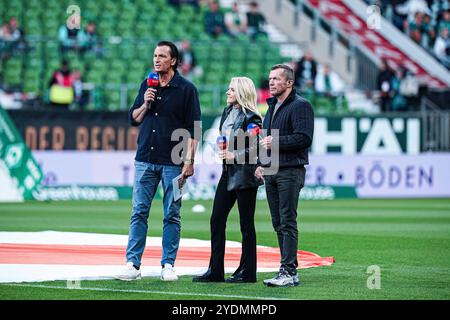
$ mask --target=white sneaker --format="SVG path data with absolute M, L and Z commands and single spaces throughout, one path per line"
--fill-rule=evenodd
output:
M 172 265 L 167 263 L 164 266 L 164 267 L 161 272 L 161 280 L 166 281 L 174 281 L 178 280 L 178 276 L 176 275 Z
M 133 265 L 133 263 L 131 262 L 127 262 L 126 267 L 123 268 L 121 272 L 117 276 L 116 274 L 116 279 L 127 281 L 141 279 L 141 271 L 136 269 Z

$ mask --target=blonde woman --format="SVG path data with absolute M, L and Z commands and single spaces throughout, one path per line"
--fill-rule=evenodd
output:
M 228 106 L 224 109 L 219 128 L 222 136 L 226 136 L 228 143 L 227 148 L 219 153 L 219 157 L 224 161 L 222 174 L 215 195 L 213 209 L 210 221 L 211 239 L 211 256 L 208 271 L 203 275 L 194 277 L 193 282 L 224 282 L 224 263 L 226 227 L 226 223 L 229 213 L 237 201 L 238 205 L 242 238 L 242 252 L 239 267 L 226 282 L 233 283 L 256 282 L 256 236 L 254 222 L 257 189 L 263 182 L 254 176 L 256 165 L 256 155 L 252 157 L 249 147 L 251 143 L 248 136 L 244 135 L 250 123 L 261 128 L 262 124 L 262 118 L 256 106 L 257 96 L 255 87 L 251 79 L 244 77 L 236 77 L 231 79 L 230 85 L 226 93 Z M 241 143 L 238 143 L 238 139 L 245 139 L 245 144 Z M 242 146 L 241 150 L 236 148 Z

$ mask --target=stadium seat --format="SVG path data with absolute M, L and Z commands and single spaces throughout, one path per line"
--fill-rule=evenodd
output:
M 109 111 L 116 111 L 120 110 L 120 94 L 119 90 L 108 90 L 107 93 L 106 92 L 104 96 L 105 104 L 106 106 Z
M 32 49 L 23 60 L 25 65 L 15 63 L 2 65 L 0 71 L 4 79 L 7 75 L 12 77 L 8 79 L 9 83 L 18 84 L 25 74 L 34 80 L 37 75 L 42 78 L 40 92 L 47 89 L 48 81 L 54 71 L 60 67 L 61 60 L 65 58 L 69 60 L 72 68 L 80 70 L 84 80 L 100 85 L 105 83 L 112 84 L 129 83 L 137 86 L 151 69 L 153 51 L 156 41 L 167 39 L 174 41 L 190 39 L 197 63 L 203 69 L 203 74 L 192 75 L 192 80 L 197 84 L 227 86 L 231 77 L 248 75 L 255 79 L 267 72 L 268 66 L 281 61 L 278 46 L 270 44 L 266 37 L 258 38 L 252 43 L 247 35 L 240 35 L 232 40 L 224 34 L 216 39 L 212 38 L 204 31 L 203 16 L 208 8 L 202 4 L 199 12 L 192 5 L 182 5 L 178 7 L 169 6 L 167 0 L 78 0 L 75 4 L 81 8 L 83 29 L 89 20 L 97 24 L 97 31 L 102 40 L 103 52 L 101 57 L 94 52 L 87 52 L 83 55 L 70 51 L 61 56 L 58 38 L 58 30 L 66 21 L 69 15 L 66 11 L 68 4 L 57 0 L 20 0 L 16 1 L 0 0 L 0 6 L 7 9 L 0 13 L 0 21 L 5 21 L 13 15 L 19 16 L 19 23 L 24 29 L 26 35 L 35 37 L 29 42 Z M 103 97 L 104 88 L 97 88 L 95 101 L 96 105 L 105 101 Z M 213 103 L 210 92 L 206 99 L 208 106 Z M 35 83 L 27 85 L 26 90 L 35 90 Z M 39 36 L 46 36 L 45 40 L 33 40 Z M 112 99 L 108 98 L 108 105 L 112 107 Z M 251 64 L 245 64 L 250 58 Z M 27 72 L 33 68 L 34 73 Z

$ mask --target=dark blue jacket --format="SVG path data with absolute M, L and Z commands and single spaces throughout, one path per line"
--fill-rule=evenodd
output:
M 132 119 L 132 113 L 144 103 L 144 94 L 148 87 L 145 79 L 141 84 L 139 92 L 132 107 L 130 108 L 128 116 L 130 124 L 134 126 L 140 126 L 140 130 L 137 142 L 138 146 L 135 159 L 137 161 L 168 165 L 182 165 L 181 154 L 175 163 L 171 157 L 172 150 L 181 140 L 175 141 L 171 141 L 171 135 L 174 130 L 182 128 L 188 130 L 193 139 L 195 126 L 194 121 L 201 121 L 201 115 L 198 92 L 194 85 L 176 72 L 174 76 L 167 86 L 158 88 L 155 100 L 141 123 L 138 123 Z M 198 126 L 199 133 L 201 134 L 201 128 Z
M 291 93 L 281 105 L 272 120 L 272 117 L 277 100 L 275 97 L 267 99 L 269 108 L 263 122 L 263 129 L 267 129 L 267 135 L 272 135 L 271 131 L 274 129 L 279 129 L 279 162 L 280 168 L 293 167 L 300 167 L 309 163 L 308 158 L 308 149 L 312 143 L 314 127 L 314 112 L 312 106 L 308 101 L 297 95 L 294 88 Z

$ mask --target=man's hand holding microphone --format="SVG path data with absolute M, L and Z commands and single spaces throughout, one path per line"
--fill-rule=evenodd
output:
M 154 102 L 156 95 L 157 89 L 159 85 L 159 75 L 156 73 L 151 73 L 148 75 L 147 82 L 148 88 L 146 91 L 144 95 L 144 100 L 148 110 L 150 110 L 153 102 Z
M 141 123 L 146 115 L 148 110 L 150 110 L 154 101 L 156 97 L 157 88 L 159 85 L 159 77 L 157 73 L 149 73 L 147 80 L 147 85 L 148 87 L 144 94 L 143 98 L 144 102 L 142 106 L 134 110 L 132 115 L 134 122 Z
M 154 87 L 149 87 L 146 91 L 144 95 L 144 100 L 147 110 L 150 110 L 153 102 L 155 100 L 156 96 L 157 89 L 153 88 Z

